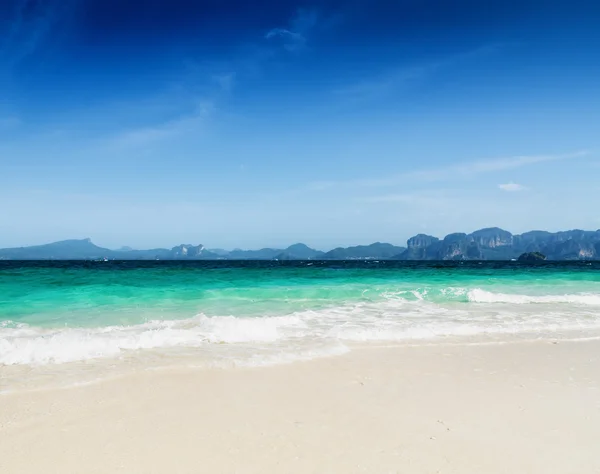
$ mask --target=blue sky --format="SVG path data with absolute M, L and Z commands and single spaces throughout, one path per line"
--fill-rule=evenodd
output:
M 0 247 L 28 245 L 69 238 L 91 237 L 98 245 L 148 247 L 195 243 L 224 248 L 282 246 L 301 241 L 318 248 L 384 241 L 401 244 L 416 233 L 444 234 L 498 225 L 516 233 L 532 229 L 600 228 L 597 200 L 600 192 L 600 8 L 591 1 L 428 1 L 424 0 L 299 2 L 284 0 L 269 2 L 226 1 L 4 0 L 0 10 Z

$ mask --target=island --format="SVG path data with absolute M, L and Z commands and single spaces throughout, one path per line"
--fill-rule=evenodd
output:
M 518 257 L 518 261 L 523 262 L 537 262 L 544 261 L 546 260 L 546 256 L 540 252 L 527 252 L 522 254 Z

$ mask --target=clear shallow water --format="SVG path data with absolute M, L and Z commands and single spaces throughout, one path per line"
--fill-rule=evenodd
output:
M 90 369 L 94 364 L 105 369 L 142 360 L 149 365 L 196 360 L 208 364 L 261 365 L 342 353 L 356 344 L 445 341 L 450 339 L 513 336 L 540 337 L 574 331 L 585 334 L 600 329 L 600 262 L 547 263 L 530 266 L 512 262 L 457 263 L 399 262 L 12 262 L 0 262 L 0 369 L 46 367 L 46 373 L 60 366 Z

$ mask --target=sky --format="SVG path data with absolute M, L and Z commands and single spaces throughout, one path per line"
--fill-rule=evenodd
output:
M 514 233 L 530 230 L 600 229 L 600 5 L 592 1 L 435 0 L 243 1 L 217 0 L 2 0 L 0 8 L 0 247 L 31 245 L 71 238 L 88 238 L 105 247 L 167 248 L 184 242 L 222 248 L 284 247 L 299 241 L 320 249 L 382 241 L 401 245 L 415 233 L 438 235 L 498 225 Z

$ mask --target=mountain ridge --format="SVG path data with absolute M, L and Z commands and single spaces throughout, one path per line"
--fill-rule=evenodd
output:
M 566 231 L 552 232 L 535 230 L 526 232 L 522 234 L 514 234 L 498 227 L 492 227 L 477 230 L 469 234 L 463 233 L 457 233 L 449 234 L 441 240 L 436 237 L 422 234 L 409 238 L 407 250 L 393 257 L 397 260 L 513 260 L 523 253 L 540 252 L 547 256 L 548 260 L 591 260 L 600 259 L 600 229 L 595 231 L 587 231 L 576 229 Z
M 577 229 L 555 232 L 535 230 L 516 235 L 497 226 L 477 230 L 469 234 L 461 232 L 451 233 L 442 238 L 424 234 L 418 234 L 408 239 L 406 247 L 379 242 L 366 245 L 336 248 L 326 252 L 314 249 L 302 243 L 296 243 L 284 249 L 266 248 L 255 250 L 236 249 L 229 251 L 221 249 L 209 250 L 202 245 L 180 244 L 170 249 L 160 248 L 141 250 L 122 247 L 117 251 L 97 246 L 90 238 L 65 240 L 41 245 L 0 249 L 0 260 L 87 260 L 104 259 L 127 260 L 346 260 L 390 259 L 395 260 L 515 260 L 523 253 L 541 252 L 551 260 L 600 260 L 600 230 L 592 231 Z

